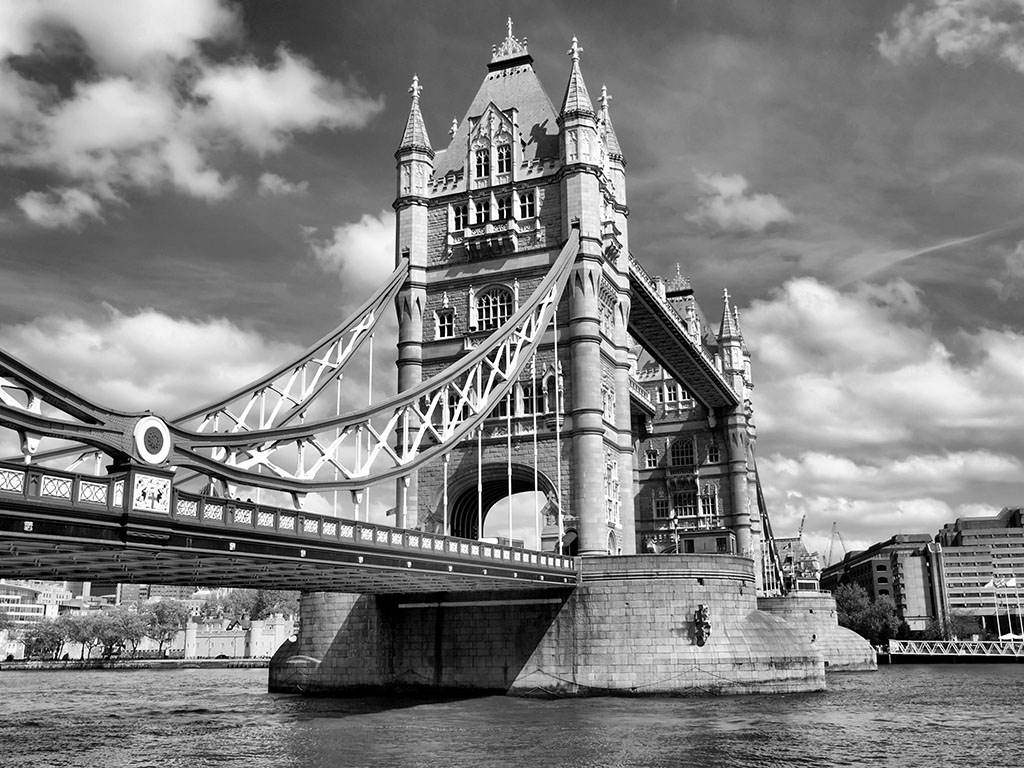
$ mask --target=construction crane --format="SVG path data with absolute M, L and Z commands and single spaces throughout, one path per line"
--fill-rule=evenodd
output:
M 832 565 L 832 556 L 835 540 L 838 538 L 843 550 L 844 558 L 848 551 L 842 536 L 837 527 L 837 522 L 834 521 L 826 557 L 826 567 Z

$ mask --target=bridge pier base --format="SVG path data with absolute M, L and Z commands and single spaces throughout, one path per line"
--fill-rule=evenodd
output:
M 512 592 L 377 595 L 310 594 L 303 597 L 301 630 L 297 641 L 283 645 L 271 662 L 270 690 L 324 695 L 357 693 L 362 690 L 495 692 L 516 695 L 691 695 L 822 690 L 825 686 L 823 656 L 806 632 L 757 607 L 752 560 L 730 555 L 644 555 L 583 559 L 581 583 L 573 590 L 523 590 Z M 703 605 L 710 629 L 696 620 Z
M 839 626 L 835 601 L 831 594 L 815 592 L 793 592 L 783 597 L 768 597 L 758 599 L 758 608 L 784 620 L 812 641 L 822 654 L 828 671 L 872 671 L 877 669 L 876 653 L 868 641 L 848 628 Z

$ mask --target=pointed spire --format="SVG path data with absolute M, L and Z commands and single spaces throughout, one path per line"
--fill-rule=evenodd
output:
M 578 43 L 577 39 L 574 35 L 570 49 L 567 53 L 572 61 L 570 76 L 560 113 L 563 118 L 570 115 L 577 114 L 595 115 L 594 109 L 584 82 L 579 65 L 580 55 L 583 49 Z
M 740 340 L 742 349 L 745 353 L 748 352 L 740 323 L 740 313 L 738 307 L 733 307 L 733 319 L 736 332 Z
M 723 290 L 723 312 L 722 321 L 719 333 L 719 341 L 741 338 L 738 329 L 735 316 L 730 306 L 728 289 Z
M 614 129 L 611 120 L 608 106 L 613 97 L 608 94 L 606 85 L 602 85 L 601 95 L 600 100 L 601 108 L 599 121 L 600 123 L 604 145 L 609 156 L 613 159 L 623 161 L 622 152 Z
M 423 87 L 419 85 L 418 76 L 414 75 L 409 91 L 412 95 L 412 105 L 403 137 L 399 150 L 412 149 L 422 149 L 434 155 L 420 110 L 419 99 Z

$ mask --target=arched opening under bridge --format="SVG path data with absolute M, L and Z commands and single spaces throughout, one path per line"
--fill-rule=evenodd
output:
M 448 496 L 449 505 L 448 528 L 450 535 L 474 539 L 480 538 L 479 523 L 483 519 L 483 536 L 490 538 L 509 538 L 508 505 L 512 504 L 512 523 L 511 538 L 522 541 L 529 548 L 541 548 L 536 535 L 538 509 L 542 518 L 540 524 L 543 529 L 545 511 L 550 499 L 556 498 L 556 489 L 551 479 L 542 472 L 536 472 L 536 487 L 534 468 L 526 465 L 501 463 L 486 463 L 478 471 L 466 471 L 449 480 Z M 435 515 L 440 518 L 443 511 L 443 499 L 439 499 L 433 507 L 439 511 Z M 478 493 L 478 476 L 483 491 Z M 511 470 L 511 497 L 509 476 Z

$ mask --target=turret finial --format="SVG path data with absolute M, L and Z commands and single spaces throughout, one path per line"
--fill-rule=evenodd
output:
M 606 85 L 602 84 L 600 103 L 603 111 L 607 112 L 609 103 L 613 98 L 613 97 L 608 94 Z
M 413 102 L 418 102 L 420 93 L 423 89 L 419 84 L 418 77 L 415 73 L 413 79 L 408 92 L 412 94 Z
M 507 22 L 507 32 L 505 40 L 498 45 L 492 46 L 492 63 L 504 60 L 518 59 L 529 55 L 527 48 L 527 39 L 524 37 L 521 42 L 515 38 L 512 31 L 513 27 L 512 17 L 508 17 Z
M 453 117 L 449 131 L 449 135 L 453 137 L 457 131 L 459 124 L 457 118 L 453 116 Z
M 570 55 L 574 63 L 578 63 L 580 58 L 580 53 L 582 52 L 583 48 L 579 46 L 577 38 L 573 36 L 570 48 L 566 55 Z

